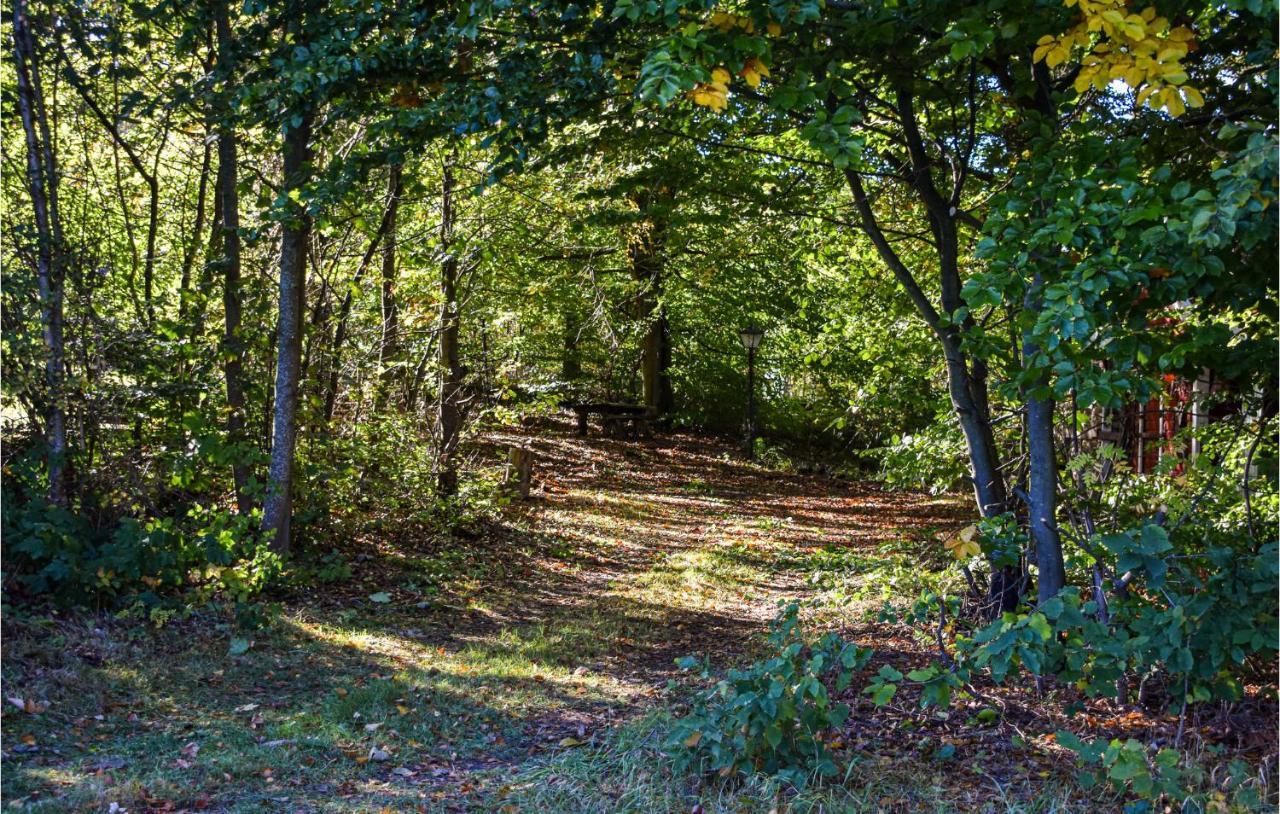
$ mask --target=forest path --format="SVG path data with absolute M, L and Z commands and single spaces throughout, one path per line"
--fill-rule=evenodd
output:
M 498 450 L 514 444 L 531 449 L 535 457 L 535 494 L 525 509 L 529 532 L 551 542 L 552 559 L 539 559 L 527 578 L 511 582 L 509 595 L 489 602 L 495 623 L 597 618 L 635 630 L 636 638 L 623 637 L 609 662 L 613 675 L 650 681 L 667 676 L 676 657 L 692 652 L 741 653 L 777 613 L 779 603 L 811 594 L 808 578 L 828 552 L 856 550 L 874 558 L 881 544 L 956 525 L 965 514 L 962 501 L 889 491 L 874 483 L 780 472 L 742 460 L 739 450 L 722 440 L 681 433 L 662 434 L 645 441 L 573 436 L 563 424 L 537 434 L 492 433 L 484 441 Z
M 5 692 L 49 700 L 48 713 L 14 720 L 6 713 L 5 800 L 26 800 L 33 811 L 106 811 L 112 802 L 129 811 L 328 811 L 501 810 L 504 782 L 545 757 L 600 741 L 615 727 L 664 702 L 677 656 L 707 654 L 718 667 L 749 659 L 780 601 L 811 595 L 810 575 L 837 562 L 849 572 L 848 552 L 879 559 L 881 544 L 959 522 L 957 501 L 884 491 L 878 485 L 775 472 L 740 460 L 731 444 L 687 434 L 666 432 L 646 442 L 574 437 L 568 424 L 551 423 L 535 432 L 489 433 L 474 445 L 475 464 L 496 466 L 511 443 L 528 446 L 536 454 L 534 496 L 448 538 L 405 522 L 349 514 L 358 527 L 345 547 L 353 575 L 324 585 L 315 570 L 270 626 L 251 635 L 200 614 L 151 631 L 137 621 L 92 617 L 7 623 Z

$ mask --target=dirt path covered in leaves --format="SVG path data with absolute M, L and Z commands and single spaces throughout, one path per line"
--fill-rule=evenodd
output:
M 725 443 L 677 433 L 641 442 L 577 437 L 559 423 L 537 433 L 488 434 L 478 447 L 493 462 L 510 443 L 528 446 L 536 457 L 534 496 L 449 540 L 392 520 L 363 522 L 346 551 L 354 573 L 346 580 L 304 586 L 285 601 L 277 621 L 251 635 L 201 612 L 153 631 L 137 620 L 55 615 L 6 620 L 5 696 L 36 698 L 39 714 L 5 705 L 4 798 L 28 810 L 283 811 L 449 810 L 467 806 L 530 759 L 597 741 L 612 727 L 661 702 L 676 657 L 697 652 L 727 665 L 749 657 L 780 601 L 810 594 L 809 576 L 831 551 L 856 550 L 875 558 L 881 543 L 960 523 L 965 508 L 955 501 L 885 491 L 875 485 L 773 472 L 742 462 Z

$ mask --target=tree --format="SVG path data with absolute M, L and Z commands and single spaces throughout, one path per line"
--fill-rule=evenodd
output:
M 246 346 L 242 340 L 241 257 L 238 145 L 235 124 L 226 105 L 227 95 L 224 89 L 218 109 L 222 116 L 218 123 L 217 143 L 218 151 L 217 189 L 219 218 L 217 226 L 221 233 L 221 267 L 223 279 L 224 330 L 222 348 L 227 408 L 226 431 L 232 445 L 245 445 L 245 399 L 242 356 Z M 236 54 L 227 0 L 213 0 L 212 6 L 217 44 L 217 71 L 226 83 L 235 74 Z M 242 452 L 235 457 L 232 467 L 237 506 L 242 515 L 251 511 L 248 484 L 250 473 Z
M 36 226 L 37 274 L 41 307 L 41 320 L 45 354 L 45 380 L 48 498 L 54 505 L 65 506 L 69 498 L 66 467 L 68 451 L 63 400 L 64 343 L 63 338 L 63 264 L 64 248 L 58 198 L 58 169 L 54 158 L 37 53 L 30 25 L 30 12 L 27 0 L 17 0 L 13 7 L 13 28 L 18 107 L 26 142 L 27 182 Z
M 1009 495 L 1019 496 L 1029 517 L 1042 600 L 1065 584 L 1058 528 L 1055 437 L 1056 369 L 1040 363 L 1054 339 L 1026 326 L 1042 323 L 1038 314 L 1058 310 L 1051 275 L 1054 251 L 1020 260 L 1027 282 L 1017 300 L 1001 299 L 999 308 L 978 316 L 964 297 L 965 276 L 982 265 L 975 251 L 991 192 L 1008 183 L 1007 167 L 1046 156 L 1061 129 L 1082 112 L 1106 122 L 1117 99 L 1108 82 L 1121 78 L 1132 90 L 1132 105 L 1161 109 L 1174 118 L 1206 101 L 1184 69 L 1196 31 L 1233 30 L 1258 11 L 1204 7 L 1192 13 L 1196 27 L 1174 24 L 1151 9 L 1116 21 L 1109 4 L 1081 7 L 1077 20 L 1063 8 L 1015 2 L 957 8 L 946 3 L 898 4 L 743 4 L 732 11 L 649 7 L 624 1 L 614 10 L 619 17 L 665 24 L 673 33 L 650 48 L 639 76 L 639 94 L 669 104 L 683 96 L 714 111 L 768 106 L 783 129 L 792 128 L 844 174 L 861 227 L 935 336 L 945 360 L 953 409 L 965 434 L 976 501 L 983 517 L 995 517 L 1018 508 Z M 1018 342 L 1010 354 L 1027 367 L 1016 375 L 1016 413 L 1023 421 L 1030 464 L 1017 474 L 997 445 L 989 384 L 989 352 L 974 347 L 968 336 L 1009 330 Z M 991 597 L 1007 610 L 1017 603 L 1021 580 L 1018 570 L 992 558 Z M 1230 34 L 1210 59 L 1242 64 L 1244 39 Z M 926 249 L 927 262 L 908 264 L 900 246 L 914 241 Z M 910 205 L 893 211 L 882 205 L 896 188 L 910 192 Z M 1258 68 L 1247 68 L 1242 75 L 1259 78 Z
M 459 353 L 460 322 L 458 284 L 460 266 L 455 237 L 455 203 L 456 185 L 454 170 L 457 154 L 452 150 L 444 160 L 440 193 L 439 259 L 440 315 L 439 359 L 440 375 L 437 421 L 439 440 L 437 490 L 441 496 L 452 496 L 457 492 L 458 478 L 455 457 L 462 429 L 463 371 Z

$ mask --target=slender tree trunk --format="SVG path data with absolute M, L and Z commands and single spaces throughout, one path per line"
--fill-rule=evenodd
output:
M 380 244 L 390 227 L 392 213 L 389 205 L 384 213 L 378 229 L 365 252 L 338 309 L 337 322 L 326 366 L 329 379 L 325 391 L 324 414 L 324 425 L 330 424 L 335 410 L 340 378 L 342 353 L 345 343 L 350 314 L 354 303 L 353 292 L 360 284 Z
M 1008 510 L 1008 490 L 999 468 L 999 459 L 988 407 L 986 368 L 979 360 L 970 360 L 963 350 L 959 334 L 954 327 L 947 324 L 879 227 L 876 216 L 859 174 L 846 168 L 845 174 L 865 231 L 879 254 L 906 292 L 921 316 L 933 331 L 943 352 L 948 378 L 948 391 L 954 412 L 964 435 L 971 468 L 971 479 L 978 510 L 982 518 L 998 515 Z M 930 209 L 932 229 L 939 247 L 939 268 L 943 306 L 950 314 L 958 307 L 960 287 L 954 226 L 944 202 L 938 211 L 939 197 L 928 180 L 918 182 L 926 191 L 920 192 Z M 993 562 L 988 598 L 991 613 L 1015 609 L 1020 597 L 1022 572 L 1016 567 L 999 567 Z
M 460 318 L 458 309 L 457 286 L 459 267 L 457 256 L 453 246 L 455 224 L 453 158 L 452 154 L 445 162 L 443 171 L 440 240 L 442 254 L 440 281 L 442 299 L 439 340 L 439 362 L 441 369 L 441 382 L 438 409 L 438 428 L 440 440 L 437 489 L 440 496 L 450 496 L 457 493 L 458 477 L 455 455 L 462 428 L 461 396 L 464 372 L 461 365 L 459 344 Z
M 159 225 L 160 190 L 155 166 L 149 170 L 136 150 L 123 136 L 118 123 L 104 111 L 77 72 L 71 59 L 59 45 L 66 76 L 87 107 L 112 139 L 114 145 L 124 152 L 129 163 L 137 174 L 142 178 L 148 189 L 148 221 L 145 254 L 143 258 L 143 292 L 144 320 L 149 330 L 155 322 L 154 294 L 154 276 Z M 127 226 L 128 216 L 124 190 L 120 187 L 119 191 Z M 163 148 L 163 142 L 156 155 L 158 161 Z M 121 184 L 117 162 L 117 186 Z M 162 136 L 167 142 L 167 124 Z M 129 242 L 133 243 L 132 229 Z
M 224 328 L 222 353 L 227 405 L 226 431 L 230 443 L 237 448 L 233 456 L 232 472 L 238 511 L 246 515 L 252 508 L 248 491 L 250 472 L 243 447 L 247 442 L 242 358 L 246 348 L 241 335 L 242 308 L 241 279 L 242 272 L 238 190 L 238 146 L 234 123 L 225 119 L 218 124 L 218 167 L 217 190 L 219 197 L 223 284 Z M 213 5 L 218 49 L 217 67 L 224 81 L 229 83 L 235 69 L 234 43 L 227 0 L 215 0 Z M 218 112 L 226 117 L 231 112 L 224 107 Z
M 1048 375 L 1044 375 L 1024 393 L 1029 469 L 1027 500 L 1028 506 L 1028 524 L 1038 567 L 1038 600 L 1042 603 L 1059 593 L 1065 584 L 1065 569 L 1059 533 L 1056 521 L 1058 464 L 1056 459 L 1053 426 L 1055 406 L 1051 396 L 1040 397 L 1038 390 L 1048 391 Z M 1025 298 L 1024 309 L 1037 314 L 1041 307 L 1040 293 L 1044 281 L 1037 273 Z M 1033 364 L 1040 350 L 1028 330 L 1023 339 L 1023 364 Z
M 27 175 L 37 233 L 37 274 L 41 303 L 42 334 L 46 353 L 45 379 L 47 404 L 46 415 L 48 498 L 54 505 L 65 506 L 68 501 L 67 468 L 67 441 L 63 400 L 63 287 L 61 231 L 57 203 L 57 171 L 53 160 L 34 41 L 31 33 L 27 0 L 14 0 L 13 19 L 18 106 L 27 148 Z
M 397 377 L 393 366 L 398 353 L 399 335 L 398 310 L 395 296 L 398 200 L 401 194 L 401 165 L 397 163 L 390 165 L 388 183 L 387 226 L 382 249 L 381 305 L 382 331 L 379 353 L 379 379 L 375 392 L 375 413 L 380 414 L 385 406 L 387 395 Z
M 184 252 L 180 276 L 178 312 L 180 323 L 185 323 L 188 313 L 189 300 L 191 296 L 191 277 L 196 257 L 200 252 L 204 242 L 202 233 L 204 228 L 208 197 L 208 182 L 212 151 L 207 141 L 204 145 L 197 189 L 196 211 L 192 231 L 192 237 Z
M 303 324 L 305 311 L 305 281 L 310 221 L 304 206 L 293 204 L 282 232 L 277 335 L 278 348 L 276 370 L 272 441 L 267 490 L 262 527 L 264 532 L 270 533 L 272 550 L 287 554 L 291 546 L 292 484 L 295 458 Z M 309 171 L 312 113 L 306 110 L 299 125 L 288 128 L 284 134 L 283 157 L 284 188 L 287 194 L 303 187 Z

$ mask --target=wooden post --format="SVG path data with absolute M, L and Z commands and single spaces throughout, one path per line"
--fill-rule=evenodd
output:
M 512 445 L 509 449 L 509 459 L 504 478 L 504 487 L 513 495 L 526 500 L 530 493 L 533 458 L 532 452 L 526 448 Z

